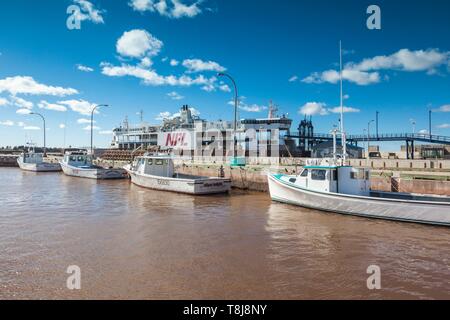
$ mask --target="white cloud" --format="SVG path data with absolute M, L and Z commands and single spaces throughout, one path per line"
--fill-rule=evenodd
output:
M 17 121 L 17 126 L 22 127 L 26 126 L 25 125 L 25 123 L 20 121 L 18 123 Z
M 359 113 L 360 111 L 361 110 L 356 108 L 343 106 L 343 112 L 346 113 Z M 328 109 L 329 112 L 334 113 L 340 113 L 341 111 L 341 107 L 337 106 L 339 107 L 336 107 Z
M 40 95 L 63 96 L 76 94 L 79 92 L 72 88 L 67 88 L 52 86 L 50 86 L 36 82 L 32 77 L 26 76 L 15 76 L 13 77 L 8 77 L 4 79 L 0 80 L 0 92 L 8 92 L 13 95 L 20 94 Z
M 18 114 L 23 115 L 27 115 L 31 113 L 32 112 L 28 109 L 19 109 L 15 112 Z
M 212 92 L 216 90 L 216 88 L 213 83 L 209 83 L 201 87 L 201 90 L 208 92 Z
M 103 10 L 96 9 L 94 5 L 90 2 L 86 0 L 74 0 L 74 3 L 78 4 L 80 7 L 81 11 L 78 15 L 78 20 L 83 21 L 90 21 L 96 24 L 103 24 L 104 22 L 102 15 L 105 11 Z
M 223 84 L 219 86 L 219 89 L 224 92 L 231 92 L 231 89 L 227 84 Z
M 268 109 L 267 106 L 258 105 L 256 104 L 252 104 L 250 105 L 245 102 L 246 98 L 246 97 L 241 96 L 238 100 L 238 108 L 247 112 L 253 112 L 258 113 L 256 112 L 261 112 Z M 228 102 L 228 105 L 233 106 L 234 108 L 235 104 L 234 98 Z
M 81 99 L 79 100 L 72 100 L 58 101 L 57 103 L 61 105 L 64 105 L 68 107 L 73 111 L 79 113 L 83 115 L 91 115 L 91 112 L 95 104 L 89 102 Z M 98 113 L 97 109 L 94 113 Z
M 290 82 L 294 82 L 298 80 L 298 76 L 295 75 L 291 77 L 291 79 L 290 77 L 288 81 Z
M 300 107 L 298 113 L 301 114 L 309 116 L 314 115 L 323 115 L 321 116 L 327 115 L 331 113 L 334 113 L 339 114 L 341 111 L 341 107 L 337 107 L 329 108 L 327 107 L 326 103 L 320 102 L 309 102 L 304 105 Z M 346 113 L 356 113 L 360 112 L 360 109 L 344 106 L 343 108 L 343 112 Z
M 68 110 L 67 109 L 65 106 L 57 104 L 53 104 L 48 102 L 44 100 L 42 100 L 38 105 L 39 108 L 43 109 L 56 111 L 60 112 L 64 112 Z
M 135 29 L 130 31 L 124 32 L 122 36 L 118 40 L 116 44 L 116 49 L 118 53 L 122 56 L 127 57 L 138 58 L 142 58 L 146 56 L 154 56 L 158 54 L 163 46 L 163 42 L 158 39 L 145 30 L 139 29 Z
M 189 70 L 187 71 L 192 73 L 196 72 L 209 71 L 224 72 L 226 69 L 220 65 L 216 62 L 212 61 L 205 61 L 198 59 L 187 59 L 183 61 L 182 65 Z
M 428 130 L 424 129 L 421 130 L 417 133 L 422 134 L 428 134 Z
M 111 130 L 103 130 L 98 132 L 100 133 L 98 134 L 103 135 L 112 135 L 113 133 L 113 131 Z
M 41 130 L 41 128 L 36 126 L 24 126 L 23 129 L 26 130 Z
M 357 64 L 348 64 L 353 69 L 364 71 L 388 69 L 392 69 L 406 71 L 430 71 L 442 65 L 447 64 L 450 57 L 450 52 L 441 52 L 437 49 L 433 49 L 412 51 L 408 49 L 402 49 L 397 52 L 388 56 L 378 56 L 371 58 L 365 59 L 361 62 Z
M 177 66 L 179 63 L 179 61 L 175 59 L 171 59 L 170 61 L 170 65 L 173 66 Z
M 379 56 L 365 59 L 358 63 L 351 62 L 345 65 L 343 72 L 343 79 L 361 85 L 368 85 L 381 82 L 381 77 L 378 71 L 383 70 L 393 70 L 411 72 L 425 71 L 428 75 L 437 74 L 437 68 L 450 63 L 450 52 L 442 52 L 437 49 L 433 49 L 412 51 L 408 49 L 402 49 L 397 52 L 388 56 Z M 339 80 L 339 72 L 335 70 L 329 70 L 322 72 L 314 72 L 301 81 L 305 83 L 322 83 L 326 82 L 336 84 Z
M 152 12 L 156 12 L 163 16 L 171 18 L 194 17 L 203 12 L 199 6 L 202 0 L 196 1 L 190 4 L 183 3 L 186 0 L 130 0 L 129 5 L 135 10 L 141 12 L 149 11 Z
M 5 98 L 0 97 L 0 106 L 6 106 L 10 104 L 10 102 Z
M 155 119 L 155 120 L 162 121 L 166 119 L 173 119 L 180 116 L 180 112 L 174 113 L 173 114 L 167 111 L 165 112 L 160 112 Z M 200 112 L 197 109 L 190 107 L 191 114 L 194 116 L 200 116 Z
M 14 122 L 10 120 L 5 120 L 7 121 L 0 121 L 0 125 L 5 126 L 14 126 Z
M 78 71 L 79 70 L 85 72 L 93 72 L 94 70 L 93 68 L 79 64 L 77 66 Z
M 77 123 L 80 124 L 90 124 L 91 122 L 91 120 L 89 119 L 81 118 L 77 120 Z M 95 119 L 94 121 L 93 119 L 93 123 L 96 123 Z
M 168 96 L 173 100 L 180 100 L 184 99 L 184 96 L 182 96 L 176 92 L 174 91 L 167 94 L 167 96 Z
M 448 105 L 444 105 L 440 107 L 436 110 L 434 111 L 441 112 L 450 112 L 450 104 L 446 104 Z
M 10 96 L 10 99 L 12 103 L 16 106 L 20 108 L 31 109 L 33 108 L 34 104 L 30 101 L 28 101 L 19 97 L 14 96 Z
M 313 115 L 326 115 L 328 114 L 328 110 L 326 109 L 326 105 L 325 103 L 317 102 L 309 102 L 299 108 L 299 114 L 303 114 L 308 116 Z
M 85 127 L 84 126 L 83 130 L 88 131 L 92 130 L 91 129 L 91 126 L 89 125 Z M 93 125 L 95 126 L 92 126 L 92 129 L 95 130 L 100 130 L 101 128 L 97 126 Z
M 62 129 L 66 128 L 66 125 L 64 124 L 59 124 L 59 128 Z
M 137 66 L 133 66 L 124 64 L 120 66 L 114 66 L 107 63 L 102 63 L 102 73 L 108 76 L 115 77 L 132 76 L 138 78 L 142 80 L 143 84 L 153 86 L 161 86 L 165 85 L 174 86 L 182 86 L 186 87 L 194 85 L 206 85 L 216 81 L 217 79 L 214 77 L 208 79 L 202 75 L 200 75 L 194 78 L 186 75 L 183 75 L 179 77 L 171 75 L 167 76 L 159 75 L 156 71 L 147 69 Z
M 167 112 L 161 112 L 157 115 L 155 119 L 159 121 L 162 121 L 166 119 L 170 119 L 172 115 L 171 113 L 166 111 Z
M 360 85 L 367 85 L 376 83 L 380 82 L 380 76 L 378 72 L 365 72 L 356 70 L 344 69 L 342 75 L 343 79 Z M 335 84 L 340 80 L 339 72 L 335 70 L 328 70 L 321 73 L 316 72 L 307 77 L 302 80 L 302 82 L 307 83 L 313 83 L 318 84 L 326 82 L 330 83 Z
M 443 129 L 447 129 L 450 128 L 450 124 L 445 123 L 447 124 L 442 124 L 437 126 L 437 128 Z
M 153 61 L 148 57 L 145 57 L 141 60 L 140 65 L 141 66 L 145 68 L 151 67 L 153 65 Z

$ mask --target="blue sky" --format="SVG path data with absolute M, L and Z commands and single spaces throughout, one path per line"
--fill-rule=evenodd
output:
M 240 118 L 266 117 L 269 100 L 273 100 L 282 113 L 288 113 L 297 128 L 303 113 L 312 114 L 317 132 L 328 132 L 339 116 L 333 110 L 339 103 L 339 89 L 336 77 L 339 39 L 343 41 L 345 70 L 344 92 L 347 96 L 346 130 L 350 133 L 362 133 L 369 120 L 374 119 L 376 110 L 380 111 L 380 132 L 412 132 L 411 119 L 417 120 L 416 131 L 428 129 L 428 109 L 433 109 L 433 133 L 450 136 L 450 1 L 376 1 L 381 9 L 381 30 L 369 30 L 366 26 L 366 9 L 373 1 L 206 0 L 202 1 L 174 0 L 115 0 L 51 0 L 35 1 L 15 0 L 2 3 L 0 13 L 0 107 L 0 146 L 24 144 L 28 139 L 40 143 L 42 139 L 41 120 L 35 116 L 25 114 L 27 110 L 43 113 L 47 120 L 49 146 L 62 146 L 65 138 L 66 145 L 83 146 L 90 144 L 86 120 L 89 105 L 106 103 L 112 105 L 96 114 L 95 140 L 97 146 L 107 146 L 111 139 L 110 130 L 122 122 L 127 114 L 131 123 L 139 123 L 138 113 L 142 108 L 146 122 L 157 124 L 162 116 L 170 116 L 184 104 L 192 106 L 206 119 L 232 119 L 233 110 L 229 103 L 232 96 L 227 82 L 215 77 L 217 71 L 226 70 L 236 79 L 242 100 Z M 67 9 L 72 3 L 80 7 L 80 29 L 69 30 L 66 23 L 69 16 Z

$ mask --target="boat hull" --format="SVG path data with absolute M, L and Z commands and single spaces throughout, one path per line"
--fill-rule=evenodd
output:
M 66 175 L 76 177 L 101 180 L 118 179 L 122 179 L 127 177 L 125 169 L 114 169 L 98 168 L 88 169 L 80 168 L 68 165 L 63 162 L 60 162 L 62 170 Z
M 196 195 L 201 195 L 227 193 L 231 188 L 231 182 L 229 179 L 215 178 L 191 179 L 187 179 L 171 178 L 156 176 L 141 174 L 126 169 L 131 178 L 131 182 L 141 187 L 158 190 L 182 193 Z
M 60 164 L 58 163 L 50 163 L 46 162 L 38 163 L 25 163 L 21 161 L 18 158 L 17 162 L 20 168 L 21 169 L 26 171 L 37 172 L 58 172 L 62 170 Z
M 304 207 L 349 215 L 353 215 L 365 217 L 418 223 L 436 225 L 450 226 L 450 204 L 443 202 L 411 201 L 347 195 L 332 193 L 318 192 L 304 189 L 287 182 L 279 178 L 284 175 L 274 174 L 268 174 L 268 181 L 270 193 L 272 200 Z

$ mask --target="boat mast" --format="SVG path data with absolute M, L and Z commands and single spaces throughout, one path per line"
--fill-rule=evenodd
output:
M 339 44 L 340 50 L 340 74 L 339 72 L 340 78 L 340 122 L 341 140 L 343 151 L 343 160 L 345 163 L 347 153 L 346 146 L 346 136 L 344 126 L 344 116 L 343 95 L 343 80 L 342 59 L 342 43 L 340 40 Z

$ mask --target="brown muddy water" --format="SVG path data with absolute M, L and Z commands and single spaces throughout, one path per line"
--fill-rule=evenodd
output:
M 5 299 L 367 299 L 393 298 L 408 299 L 450 298 L 450 229 L 337 215 L 271 202 L 267 194 L 233 191 L 231 195 L 198 197 L 147 190 L 132 185 L 127 181 L 96 181 L 68 177 L 61 174 L 39 174 L 23 172 L 18 169 L 0 168 L 0 298 Z M 81 290 L 70 290 L 66 288 L 67 267 L 75 264 L 81 268 Z M 366 281 L 369 276 L 366 271 L 370 264 L 381 268 L 381 290 L 368 290 Z

